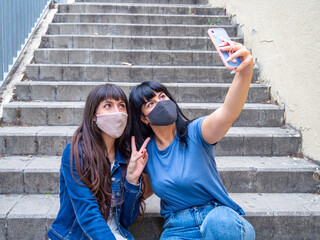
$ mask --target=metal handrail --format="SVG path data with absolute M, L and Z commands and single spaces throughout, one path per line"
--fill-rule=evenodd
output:
M 0 0 L 0 72 L 0 87 L 4 83 L 6 78 L 12 69 L 12 67 L 15 63 L 30 37 L 37 26 L 41 18 L 50 4 L 54 0 Z

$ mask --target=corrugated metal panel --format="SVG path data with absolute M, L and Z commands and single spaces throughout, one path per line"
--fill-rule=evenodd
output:
M 0 86 L 2 85 L 6 77 L 10 71 L 12 67 L 38 23 L 42 16 L 45 11 L 52 1 L 53 0 L 0 0 L 0 45 L 1 49 L 0 58 Z

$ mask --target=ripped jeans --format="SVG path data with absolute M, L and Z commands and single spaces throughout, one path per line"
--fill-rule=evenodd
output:
M 204 205 L 190 208 L 176 212 L 173 217 L 169 218 L 164 225 L 164 231 L 161 236 L 160 240 L 180 240 L 184 239 L 209 240 L 255 240 L 255 231 L 252 225 L 244 218 L 232 209 L 228 207 L 215 204 L 216 203 L 209 203 Z

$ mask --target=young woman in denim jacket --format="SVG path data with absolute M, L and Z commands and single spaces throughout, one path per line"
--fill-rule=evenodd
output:
M 238 57 L 242 58 L 242 63 L 236 70 L 235 77 L 222 106 L 208 116 L 189 121 L 180 110 L 176 102 L 164 86 L 155 82 L 144 82 L 134 88 L 131 92 L 129 100 L 132 113 L 132 134 L 136 136 L 138 146 L 143 144 L 145 138 L 152 137 L 147 147 L 149 158 L 146 168 L 154 193 L 161 198 L 161 215 L 165 218 L 164 230 L 160 239 L 171 240 L 185 239 L 228 240 L 255 239 L 255 232 L 251 224 L 241 216 L 245 214 L 242 208 L 231 199 L 221 181 L 216 165 L 214 151 L 214 145 L 223 138 L 239 115 L 246 101 L 253 70 L 253 59 L 249 52 L 243 45 L 236 43 L 236 51 L 231 55 L 230 60 Z M 222 46 L 221 51 L 230 51 L 228 46 Z
M 74 134 L 71 142 L 65 148 L 62 159 L 60 173 L 60 209 L 57 217 L 49 229 L 47 236 L 51 240 L 69 239 L 80 240 L 84 239 L 105 240 L 113 240 L 134 239 L 126 227 L 131 225 L 139 212 L 141 189 L 141 174 L 148 158 L 145 147 L 148 139 L 137 153 L 133 138 L 131 154 L 129 130 L 130 112 L 126 95 L 118 86 L 109 84 L 99 86 L 92 90 L 87 99 L 81 124 Z

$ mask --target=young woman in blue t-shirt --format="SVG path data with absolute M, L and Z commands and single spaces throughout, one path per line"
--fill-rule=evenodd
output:
M 63 154 L 60 171 L 60 209 L 57 217 L 49 229 L 47 235 L 50 240 L 72 239 L 117 240 L 134 239 L 127 228 L 133 223 L 139 211 L 140 197 L 142 193 L 141 182 L 141 175 L 147 161 L 148 157 L 145 147 L 149 140 L 148 138 L 137 153 L 134 140 L 130 149 L 129 131 L 130 112 L 126 95 L 118 86 L 110 84 L 99 85 L 91 91 L 86 101 L 82 122 L 74 134 L 71 142 L 66 147 Z
M 132 113 L 132 135 L 134 135 L 139 147 L 147 137 L 152 137 L 147 147 L 149 159 L 145 170 L 149 177 L 153 191 L 161 200 L 161 215 L 165 218 L 164 231 L 160 239 L 172 240 L 177 239 L 206 239 L 210 240 L 219 239 L 227 240 L 244 239 L 250 240 L 255 239 L 255 232 L 251 224 L 241 216 L 245 214 L 242 208 L 231 199 L 222 183 L 217 170 L 214 154 L 214 145 L 223 138 L 241 112 L 247 97 L 253 71 L 253 59 L 250 53 L 243 45 L 235 43 L 236 51 L 230 56 L 231 60 L 237 57 L 242 59 L 241 65 L 237 68 L 234 79 L 222 106 L 208 116 L 191 121 L 186 118 L 169 92 L 163 85 L 155 82 L 144 82 L 134 88 L 131 92 L 129 100 Z M 229 51 L 228 46 L 221 47 L 221 51 Z

